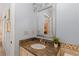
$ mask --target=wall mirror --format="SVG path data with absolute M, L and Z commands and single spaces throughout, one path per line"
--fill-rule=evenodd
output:
M 36 13 L 37 17 L 37 36 L 48 37 L 53 37 L 55 34 L 54 30 L 56 29 L 53 27 L 55 27 L 54 24 L 55 26 L 54 22 L 55 24 L 54 19 L 55 21 L 54 14 L 54 5 L 50 3 L 36 3 L 38 4 L 34 4 L 34 12 Z

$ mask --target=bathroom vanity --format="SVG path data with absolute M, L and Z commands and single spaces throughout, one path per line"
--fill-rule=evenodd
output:
M 20 44 L 19 42 L 20 48 L 20 56 L 56 56 L 58 52 L 60 47 L 56 48 L 55 49 L 51 41 L 49 40 L 42 39 L 38 38 L 29 38 L 31 39 L 20 40 Z M 37 45 L 38 45 L 38 46 L 37 47 Z

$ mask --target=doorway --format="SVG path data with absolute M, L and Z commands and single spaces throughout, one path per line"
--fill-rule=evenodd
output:
M 0 56 L 5 56 L 5 53 L 2 42 L 2 17 L 0 15 Z

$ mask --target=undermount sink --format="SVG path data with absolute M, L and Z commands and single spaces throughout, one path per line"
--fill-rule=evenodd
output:
M 42 44 L 36 43 L 38 44 L 33 44 L 30 46 L 34 49 L 44 49 L 46 46 Z

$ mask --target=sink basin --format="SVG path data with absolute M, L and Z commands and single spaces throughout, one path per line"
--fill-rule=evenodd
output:
M 34 49 L 44 49 L 46 46 L 42 44 L 33 44 L 30 46 Z

